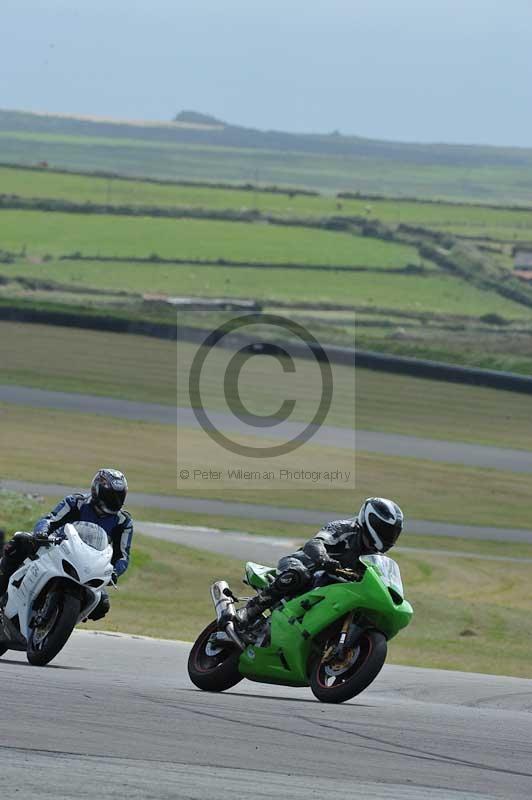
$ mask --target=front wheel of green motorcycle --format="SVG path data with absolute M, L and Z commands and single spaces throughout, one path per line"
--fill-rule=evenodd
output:
M 232 643 L 221 645 L 212 641 L 212 637 L 218 630 L 216 621 L 211 623 L 200 633 L 191 650 L 188 661 L 188 674 L 193 684 L 201 690 L 213 692 L 220 692 L 228 689 L 240 682 L 243 678 L 238 669 L 239 660 L 241 653 Z
M 327 641 L 321 652 L 311 663 L 309 680 L 311 689 L 316 698 L 322 702 L 331 703 L 339 703 L 344 702 L 359 694 L 371 684 L 378 674 L 384 664 L 387 653 L 387 641 L 383 633 L 371 630 L 363 632 L 356 645 L 345 653 L 341 660 L 329 656 L 331 647 Z

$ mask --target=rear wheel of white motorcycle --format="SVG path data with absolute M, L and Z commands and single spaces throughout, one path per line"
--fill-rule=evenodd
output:
M 321 653 L 312 660 L 309 679 L 311 689 L 316 698 L 322 702 L 333 703 L 341 703 L 357 695 L 369 686 L 381 670 L 387 656 L 387 640 L 383 634 L 372 630 L 364 631 L 354 647 L 347 651 L 342 659 L 327 658 L 327 652 L 331 646 L 329 642 L 325 642 Z
M 239 672 L 238 665 L 241 653 L 232 642 L 222 646 L 213 646 L 209 641 L 210 636 L 217 631 L 217 621 L 211 623 L 201 632 L 193 646 L 188 659 L 188 673 L 193 685 L 205 691 L 220 692 L 230 688 L 238 683 L 243 679 Z
M 71 592 L 62 590 L 56 590 L 50 594 L 45 602 L 53 602 L 54 604 L 49 613 L 41 623 L 35 615 L 32 621 L 28 638 L 27 657 L 30 664 L 37 666 L 43 666 L 49 663 L 61 650 L 68 640 L 77 622 L 81 607 L 80 598 Z

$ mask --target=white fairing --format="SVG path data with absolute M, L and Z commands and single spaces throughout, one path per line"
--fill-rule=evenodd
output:
M 372 566 L 378 573 L 383 583 L 388 587 L 396 591 L 400 597 L 404 599 L 404 590 L 399 567 L 397 563 L 392 559 L 383 555 L 364 555 L 359 559 L 368 566 Z
M 7 603 L 4 608 L 4 615 L 10 619 L 18 615 L 21 633 L 27 639 L 33 603 L 48 582 L 55 578 L 65 578 L 85 588 L 84 596 L 86 601 L 80 613 L 79 620 L 86 618 L 97 605 L 101 597 L 101 588 L 111 583 L 113 569 L 111 561 L 113 550 L 103 529 L 93 523 L 77 522 L 64 525 L 65 540 L 58 544 L 39 548 L 36 560 L 26 559 L 22 566 L 12 575 L 9 583 Z M 99 582 L 99 586 L 87 586 L 90 581 Z M 65 571 L 65 564 L 69 565 Z

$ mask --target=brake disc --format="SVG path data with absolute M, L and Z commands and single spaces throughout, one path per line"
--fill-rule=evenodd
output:
M 347 651 L 345 658 L 340 661 L 335 661 L 331 662 L 325 666 L 325 674 L 332 677 L 336 677 L 342 675 L 350 669 L 356 661 L 360 652 L 360 647 L 358 646 Z

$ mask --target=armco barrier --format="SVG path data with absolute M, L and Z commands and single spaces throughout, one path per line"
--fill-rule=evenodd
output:
M 532 377 L 506 372 L 466 367 L 428 360 L 379 353 L 331 345 L 322 345 L 331 363 L 423 378 L 532 394 Z M 257 354 L 268 354 L 270 348 L 266 345 L 256 345 L 256 341 L 243 335 L 229 334 L 217 342 L 211 330 L 192 327 L 138 320 L 132 320 L 104 315 L 81 315 L 75 312 L 4 306 L 0 305 L 0 320 L 46 324 L 87 329 L 135 334 L 170 340 L 180 340 L 200 343 L 208 339 L 209 344 L 233 348 L 251 347 Z M 314 357 L 305 343 L 291 342 L 290 349 L 291 354 L 304 358 Z M 276 344 L 282 346 L 283 342 L 279 340 Z
M 0 320 L 52 325 L 103 331 L 144 335 L 164 339 L 176 339 L 176 325 L 137 320 L 98 314 L 86 315 L 73 311 L 51 310 L 4 306 L 0 305 Z
M 532 394 L 532 377 L 517 374 L 508 372 L 466 367 L 428 360 L 356 350 L 356 363 L 359 367 L 429 379 L 495 388 Z

